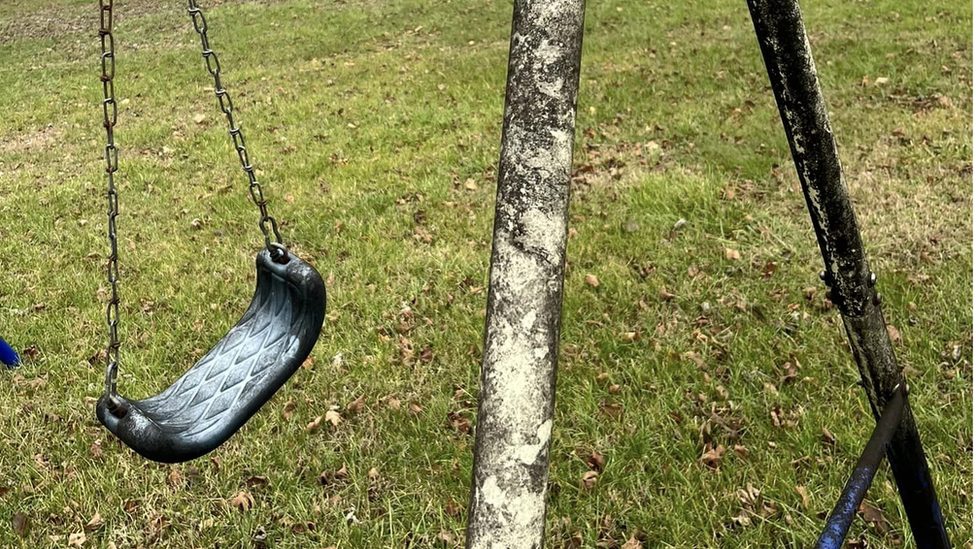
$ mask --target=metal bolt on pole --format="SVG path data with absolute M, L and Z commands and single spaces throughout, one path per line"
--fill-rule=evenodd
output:
M 799 6 L 796 0 L 747 0 L 764 60 L 826 268 L 822 276 L 830 291 L 830 298 L 840 311 L 856 362 L 876 419 L 881 416 L 897 386 L 904 382 L 894 355 L 881 308 L 881 295 L 875 289 L 876 277 L 870 270 L 845 182 Z M 949 549 L 949 544 L 940 509 L 910 405 L 906 402 L 897 427 L 887 448 L 887 454 L 918 549 Z
M 584 0 L 515 0 L 499 171 L 478 416 L 466 548 L 537 549 L 543 546 L 548 475 L 567 232 L 567 219 L 584 14 Z

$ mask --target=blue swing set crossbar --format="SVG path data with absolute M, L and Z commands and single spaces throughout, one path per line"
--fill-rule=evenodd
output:
M 860 456 L 848 481 L 845 486 L 837 503 L 827 520 L 827 524 L 815 545 L 815 549 L 841 549 L 854 519 L 884 457 L 888 446 L 900 422 L 906 403 L 907 389 L 903 384 L 896 387 L 888 403 L 882 413 L 870 438 Z

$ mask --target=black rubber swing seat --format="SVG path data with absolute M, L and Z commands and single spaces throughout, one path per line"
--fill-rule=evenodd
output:
M 304 362 L 317 340 L 325 316 L 326 292 L 323 280 L 313 267 L 291 254 L 285 265 L 274 262 L 267 250 L 257 255 L 257 284 L 251 304 L 243 316 L 224 338 L 173 384 L 161 393 L 143 400 L 131 401 L 118 396 L 114 410 L 104 395 L 96 404 L 96 415 L 103 424 L 133 450 L 150 460 L 172 463 L 191 460 L 212 451 L 227 440 L 259 410 Z

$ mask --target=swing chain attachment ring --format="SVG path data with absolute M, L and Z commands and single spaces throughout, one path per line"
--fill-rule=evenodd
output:
M 115 61 L 113 26 L 113 0 L 99 0 L 100 14 L 99 36 L 101 45 L 101 74 L 100 79 L 103 89 L 103 123 L 106 133 L 106 145 L 104 150 L 105 168 L 108 184 L 107 198 L 108 204 L 108 235 L 110 243 L 110 252 L 107 265 L 107 278 L 111 292 L 109 301 L 106 307 L 106 320 L 109 330 L 109 341 L 106 351 L 106 394 L 112 401 L 116 401 L 120 343 L 118 335 L 119 315 L 119 301 L 118 282 L 119 278 L 117 232 L 116 221 L 118 214 L 118 194 L 113 175 L 118 169 L 118 149 L 115 144 L 114 130 L 118 117 L 118 109 L 114 91 Z
M 188 0 L 188 10 L 194 29 L 199 36 L 206 68 L 213 78 L 215 95 L 220 109 L 227 119 L 228 130 L 239 158 L 242 169 L 247 175 L 249 182 L 249 195 L 260 212 L 259 226 L 265 238 L 265 245 L 275 262 L 284 264 L 288 262 L 289 257 L 287 249 L 283 244 L 276 219 L 269 214 L 262 186 L 257 180 L 254 167 L 251 162 L 241 126 L 235 121 L 233 101 L 221 81 L 221 66 L 217 53 L 211 48 L 207 32 L 209 27 L 204 14 L 197 4 L 197 0 Z

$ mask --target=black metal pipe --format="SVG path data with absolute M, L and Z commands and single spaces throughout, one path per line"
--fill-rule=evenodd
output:
M 814 549 L 841 549 L 857 511 L 870 486 L 884 456 L 885 450 L 900 422 L 907 400 L 907 389 L 898 386 L 891 397 L 862 453 L 859 458 L 848 481 L 845 486 L 837 503 L 830 515 L 823 531 L 816 544 Z
M 826 268 L 822 276 L 830 291 L 830 298 L 841 313 L 854 357 L 875 416 L 880 417 L 895 386 L 902 384 L 902 376 L 894 355 L 881 308 L 881 296 L 874 288 L 876 279 L 869 267 L 846 186 L 799 6 L 796 0 L 747 0 L 764 60 Z M 918 549 L 949 549 L 949 544 L 940 509 L 910 406 L 906 404 L 887 453 Z
M 584 0 L 515 0 L 497 191 L 481 378 L 466 548 L 534 549 L 543 547 L 547 488 L 567 232 L 567 220 L 584 15 Z

